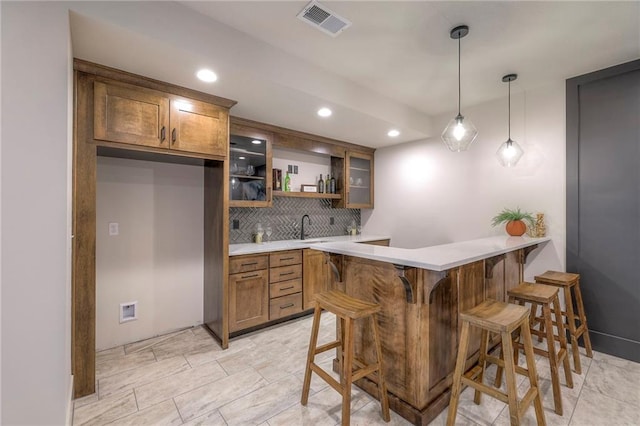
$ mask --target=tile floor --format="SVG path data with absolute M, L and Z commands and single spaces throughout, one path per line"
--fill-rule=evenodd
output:
M 299 405 L 311 322 L 310 316 L 232 340 L 228 349 L 223 351 L 201 326 L 96 353 L 97 393 L 74 401 L 73 425 L 253 425 L 266 426 L 289 425 L 340 425 L 340 395 L 314 374 L 307 407 Z M 583 375 L 573 375 L 574 389 L 562 386 L 564 417 L 557 416 L 553 410 L 553 399 L 547 359 L 537 357 L 537 364 L 547 425 L 640 425 L 640 364 L 596 352 L 593 359 L 582 356 Z M 466 389 L 461 396 L 456 425 L 509 425 L 508 409 L 504 403 L 483 395 L 482 405 L 474 405 L 472 389 Z M 354 386 L 351 423 L 355 425 L 384 425 L 378 401 Z M 320 343 L 332 340 L 335 323 L 333 315 L 323 314 Z M 332 350 L 316 357 L 323 368 L 330 370 Z M 407 421 L 392 412 L 391 425 L 408 425 Z M 526 414 L 525 424 L 536 424 L 532 407 Z M 430 424 L 446 425 L 446 410 Z M 522 377 L 519 393 L 523 394 L 528 386 L 528 381 Z M 491 376 L 496 373 L 493 367 L 486 375 Z

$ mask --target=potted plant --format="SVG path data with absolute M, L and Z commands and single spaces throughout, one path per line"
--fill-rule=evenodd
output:
M 519 207 L 515 210 L 504 208 L 501 212 L 492 219 L 492 226 L 496 226 L 502 223 L 506 223 L 506 230 L 509 235 L 516 236 L 521 236 L 526 232 L 527 226 L 526 222 L 533 227 L 534 219 L 531 213 L 521 211 Z

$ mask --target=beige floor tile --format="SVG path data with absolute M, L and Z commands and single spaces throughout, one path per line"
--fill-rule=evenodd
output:
M 165 341 L 174 337 L 183 332 L 188 331 L 189 330 L 180 330 L 170 333 L 165 334 L 125 345 L 124 346 L 124 350 L 126 354 L 130 354 L 136 352 L 152 347 L 152 346 Z
M 124 355 L 124 349 L 122 349 L 123 356 L 96 359 L 96 379 L 100 380 L 108 377 L 112 375 L 120 373 L 147 365 L 154 364 L 156 359 L 151 349 L 133 353 L 129 355 Z
M 137 412 L 137 407 L 133 390 L 129 391 L 85 405 L 74 410 L 73 421 L 73 426 L 86 425 L 101 425 L 133 413 Z
M 622 368 L 635 373 L 640 373 L 640 363 L 631 361 L 613 356 L 611 355 L 595 351 L 593 351 L 593 360 L 602 363 L 606 363 L 617 367 Z
M 182 420 L 174 403 L 171 399 L 122 418 L 115 420 L 110 424 L 121 426 L 141 426 L 150 425 L 177 426 L 182 424 Z
M 218 410 L 215 410 L 208 413 L 198 417 L 184 424 L 186 426 L 226 426 L 227 424 Z
M 124 357 L 126 354 L 123 346 L 119 346 L 97 352 L 96 353 L 96 362 L 98 363 L 120 358 Z
M 640 418 L 640 407 L 625 403 L 590 389 L 584 386 L 569 425 L 572 426 L 626 426 L 637 425 Z
M 214 361 L 209 363 L 185 370 L 135 388 L 137 403 L 140 410 L 150 406 L 182 394 L 227 376 L 227 375 L 217 362 Z
M 448 405 L 437 417 L 430 422 L 428 426 L 446 426 L 446 423 L 448 415 Z M 474 426 L 478 425 L 478 424 L 458 413 L 457 412 L 455 423 L 456 426 Z
M 249 339 L 244 338 L 242 339 L 234 340 L 229 343 L 228 349 L 224 350 L 218 345 L 212 346 L 204 346 L 196 348 L 192 348 L 188 351 L 184 353 L 186 358 L 190 365 L 195 366 L 217 360 L 222 357 L 227 357 L 237 353 L 247 352 L 248 351 L 252 352 L 258 350 L 256 345 Z
M 193 352 L 205 350 L 214 350 L 219 348 L 219 346 L 212 336 L 205 340 L 201 336 L 197 336 L 189 329 L 176 335 L 171 338 L 154 345 L 151 347 L 157 359 L 161 360 Z
M 73 403 L 74 405 L 74 409 L 76 409 L 85 405 L 99 401 L 98 400 L 98 394 L 96 391 L 95 393 L 88 395 L 87 396 L 75 399 Z
M 297 378 L 293 376 L 289 376 L 281 380 L 263 387 L 221 407 L 220 412 L 229 425 L 258 424 L 265 421 L 292 406 L 299 403 L 302 386 L 302 382 Z
M 251 392 L 268 384 L 255 370 L 249 369 L 234 375 L 223 378 L 215 382 L 205 385 L 174 398 L 179 411 L 184 420 L 188 421 L 214 410 Z
M 632 404 L 640 407 L 640 371 L 628 368 L 617 366 L 626 364 L 620 361 L 615 363 L 604 361 L 598 361 L 594 360 L 591 364 L 585 377 L 584 387 L 620 401 Z
M 172 358 L 145 365 L 141 367 L 110 376 L 104 379 L 99 379 L 99 396 L 101 399 L 107 396 L 127 390 L 132 389 L 179 372 L 184 371 L 191 368 L 183 356 L 178 356 Z
M 411 423 L 394 412 L 390 410 L 390 422 L 385 422 L 382 416 L 381 403 L 377 400 L 375 400 L 370 402 L 358 410 L 351 413 L 350 424 L 354 426 L 382 425 L 397 426 L 410 426 Z
M 297 402 L 289 408 L 276 415 L 268 420 L 269 426 L 310 425 L 333 425 L 340 424 L 341 418 L 341 395 L 332 388 L 328 387 L 323 390 L 310 396 L 307 406 L 300 405 L 301 387 L 297 398 Z M 374 399 L 365 392 L 354 386 L 352 389 L 351 409 L 353 413 L 358 410 L 374 400 Z

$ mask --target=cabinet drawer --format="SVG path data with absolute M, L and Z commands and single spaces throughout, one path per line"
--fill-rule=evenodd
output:
M 285 296 L 270 300 L 270 315 L 269 319 L 272 320 L 291 315 L 298 313 L 302 311 L 302 293 L 297 293 L 291 295 Z
M 275 268 L 270 268 L 269 277 L 270 275 L 270 282 L 271 284 L 282 281 L 286 281 L 296 279 L 302 277 L 302 264 L 286 266 Z
M 276 252 L 270 254 L 270 267 L 278 267 L 297 264 L 302 264 L 302 250 L 291 250 L 289 251 Z
M 270 298 L 273 299 L 284 296 L 300 292 L 302 289 L 302 279 L 296 279 L 294 280 L 285 281 L 272 284 L 270 286 Z
M 229 273 L 232 274 L 243 272 L 254 271 L 268 268 L 268 255 L 254 255 L 250 256 L 240 256 L 230 257 L 229 262 Z

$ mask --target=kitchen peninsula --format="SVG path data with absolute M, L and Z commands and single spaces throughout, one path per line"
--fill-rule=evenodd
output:
M 378 325 L 382 344 L 384 373 L 389 393 L 389 401 L 392 409 L 416 425 L 426 425 L 449 404 L 451 378 L 455 365 L 459 336 L 458 313 L 474 306 L 488 298 L 504 301 L 508 290 L 518 285 L 523 279 L 524 266 L 530 253 L 551 238 L 535 238 L 498 236 L 423 248 L 408 249 L 342 242 L 327 242 L 311 245 L 311 249 L 325 252 L 333 266 L 335 277 L 332 287 L 359 299 L 380 304 L 382 308 L 378 316 Z M 355 355 L 368 363 L 374 355 L 369 324 L 355 324 Z M 467 357 L 467 366 L 478 359 L 480 334 L 473 331 Z M 365 377 L 356 384 L 376 396 L 376 385 Z

